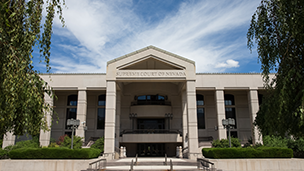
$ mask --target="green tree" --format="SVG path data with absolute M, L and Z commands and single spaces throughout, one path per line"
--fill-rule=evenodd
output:
M 304 131 L 304 50 L 304 0 L 262 0 L 256 11 L 252 17 L 251 24 L 247 34 L 247 44 L 250 51 L 255 43 L 257 46 L 258 59 L 261 63 L 261 67 L 263 78 L 267 92 L 264 97 L 263 102 L 257 115 L 255 122 L 263 135 L 278 135 L 283 136 L 287 133 L 296 137 L 304 137 Z M 274 78 L 270 77 L 270 72 L 275 72 Z
M 55 12 L 57 12 L 61 21 L 64 24 L 62 16 L 62 5 L 60 0 L 47 0 L 45 6 L 43 0 L 0 0 L 0 87 L 0 134 L 4 134 L 9 131 L 13 131 L 15 135 L 21 135 L 28 132 L 31 135 L 38 135 L 40 128 L 46 130 L 48 127 L 43 111 L 48 111 L 53 108 L 44 102 L 45 93 L 51 96 L 51 90 L 46 83 L 39 76 L 37 71 L 33 69 L 33 58 L 32 53 L 35 46 L 39 48 L 40 58 L 45 61 L 47 73 L 51 68 L 49 64 L 52 27 Z M 42 16 L 44 7 L 46 8 L 46 17 Z M 42 20 L 45 23 L 42 25 Z

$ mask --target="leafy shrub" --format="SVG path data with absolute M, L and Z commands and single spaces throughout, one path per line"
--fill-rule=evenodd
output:
M 288 139 L 272 135 L 268 135 L 263 137 L 263 142 L 264 146 L 269 147 L 282 147 L 286 148 L 288 147 L 287 142 L 288 144 Z
M 291 148 L 292 149 L 294 153 L 294 157 L 300 158 L 304 158 L 304 139 L 302 138 L 298 138 L 300 139 L 292 140 L 293 139 L 288 140 L 287 144 L 288 148 Z
M 48 147 L 59 147 L 59 145 L 55 142 L 51 142 Z
M 100 149 L 103 153 L 104 149 L 104 137 L 102 137 L 97 140 L 96 141 L 90 148 Z
M 214 140 L 212 143 L 212 147 L 217 148 L 229 148 L 229 140 L 227 139 L 223 139 L 219 140 Z M 239 139 L 237 138 L 231 138 L 231 147 L 241 147 L 241 144 Z
M 90 148 L 84 149 L 77 149 L 59 148 L 55 148 L 52 147 L 48 148 L 23 148 L 12 150 L 9 153 L 10 158 L 13 159 L 86 159 L 97 158 L 101 152 L 101 150 L 97 149 Z
M 0 159 L 5 159 L 9 158 L 8 155 L 8 151 L 3 149 L 0 149 Z
M 82 145 L 82 140 L 83 138 L 78 136 L 74 136 L 73 139 L 73 149 L 81 149 Z M 66 136 L 65 135 L 64 140 L 61 144 L 60 147 L 65 147 L 70 148 L 71 146 L 71 141 L 72 141 L 70 137 Z
M 66 136 L 69 136 L 66 134 L 61 136 L 60 136 L 57 142 L 56 142 L 59 146 L 63 143 Z
M 258 148 L 210 148 L 206 148 L 202 149 L 203 155 L 208 158 L 214 158 L 218 159 L 225 158 L 292 158 L 293 156 L 293 152 L 292 150 L 288 148 L 268 147 L 260 147 Z

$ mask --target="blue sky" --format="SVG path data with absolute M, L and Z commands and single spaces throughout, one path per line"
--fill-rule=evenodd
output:
M 246 34 L 250 24 L 251 17 L 259 4 L 260 0 L 176 0 L 66 0 L 67 8 L 63 10 L 66 26 L 62 29 L 61 24 L 56 17 L 54 24 L 51 51 L 51 73 L 106 73 L 106 62 L 150 45 L 163 49 L 192 60 L 196 62 L 196 73 L 220 73 L 224 72 L 235 73 L 243 73 L 260 72 L 260 67 L 255 49 L 251 54 L 246 45 Z M 45 73 L 45 67 L 43 63 L 38 63 L 40 57 L 34 52 L 34 61 L 35 69 Z

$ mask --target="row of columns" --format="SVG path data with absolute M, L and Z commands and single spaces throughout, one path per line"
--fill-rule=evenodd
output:
M 183 121 L 182 119 L 183 129 L 183 144 L 184 148 L 188 147 L 188 158 L 195 159 L 200 152 L 198 150 L 198 135 L 196 109 L 196 92 L 195 81 L 186 81 L 186 89 L 182 93 L 182 113 Z M 104 152 L 105 156 L 113 159 L 115 155 L 115 148 L 119 147 L 120 116 L 120 106 L 121 102 L 120 95 L 120 91 L 116 90 L 116 81 L 107 81 L 107 86 L 106 97 L 107 101 L 106 106 L 105 129 L 104 142 L 105 140 Z M 84 128 L 86 119 L 87 109 L 87 93 L 85 89 L 79 89 L 78 92 L 77 118 L 82 123 L 76 131 L 76 135 L 85 138 L 85 132 Z M 218 128 L 218 135 L 219 139 L 223 139 L 227 137 L 226 130 L 222 126 L 222 119 L 226 119 L 225 118 L 224 89 L 216 89 L 215 93 Z M 257 89 L 250 89 L 248 92 L 248 99 L 251 124 L 253 122 L 259 109 L 258 97 L 258 93 Z M 50 141 L 51 134 L 50 130 L 46 131 L 41 130 L 40 135 L 40 146 L 48 146 Z M 13 145 L 15 142 L 15 137 L 12 133 L 8 133 L 4 136 L 3 143 L 3 148 L 9 145 Z M 257 128 L 253 126 L 252 131 L 253 143 L 259 142 L 259 134 Z M 51 114 L 52 111 L 48 111 L 45 113 L 48 125 L 50 126 L 52 121 Z M 45 102 L 52 106 L 53 106 L 53 99 L 47 95 L 45 97 Z
M 259 108 L 258 96 L 258 92 L 257 88 L 255 89 L 251 89 L 248 91 L 248 95 L 249 111 L 250 119 L 252 126 L 252 136 L 253 144 L 262 142 L 261 141 L 261 139 L 259 137 L 260 134 L 256 126 L 253 125 L 254 119 L 255 121 L 256 113 L 258 112 Z M 224 92 L 224 89 L 218 89 L 215 91 L 216 107 L 217 115 L 218 131 L 218 135 L 219 139 L 226 139 L 227 137 L 227 133 L 223 126 L 222 125 L 222 120 L 225 119 L 226 119 L 225 114 Z

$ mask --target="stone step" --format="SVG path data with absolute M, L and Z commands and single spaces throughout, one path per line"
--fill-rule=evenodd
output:
M 164 160 L 162 163 L 161 161 L 157 162 L 149 162 L 145 161 L 141 162 L 139 161 L 136 163 L 134 163 L 134 166 L 144 166 L 142 165 L 149 166 L 164 166 L 165 164 Z M 108 162 L 107 161 L 106 166 L 130 166 L 131 164 L 131 162 Z M 171 163 L 175 166 L 197 166 L 197 162 L 173 162 Z M 170 165 L 170 163 L 171 162 L 167 161 L 167 165 Z

